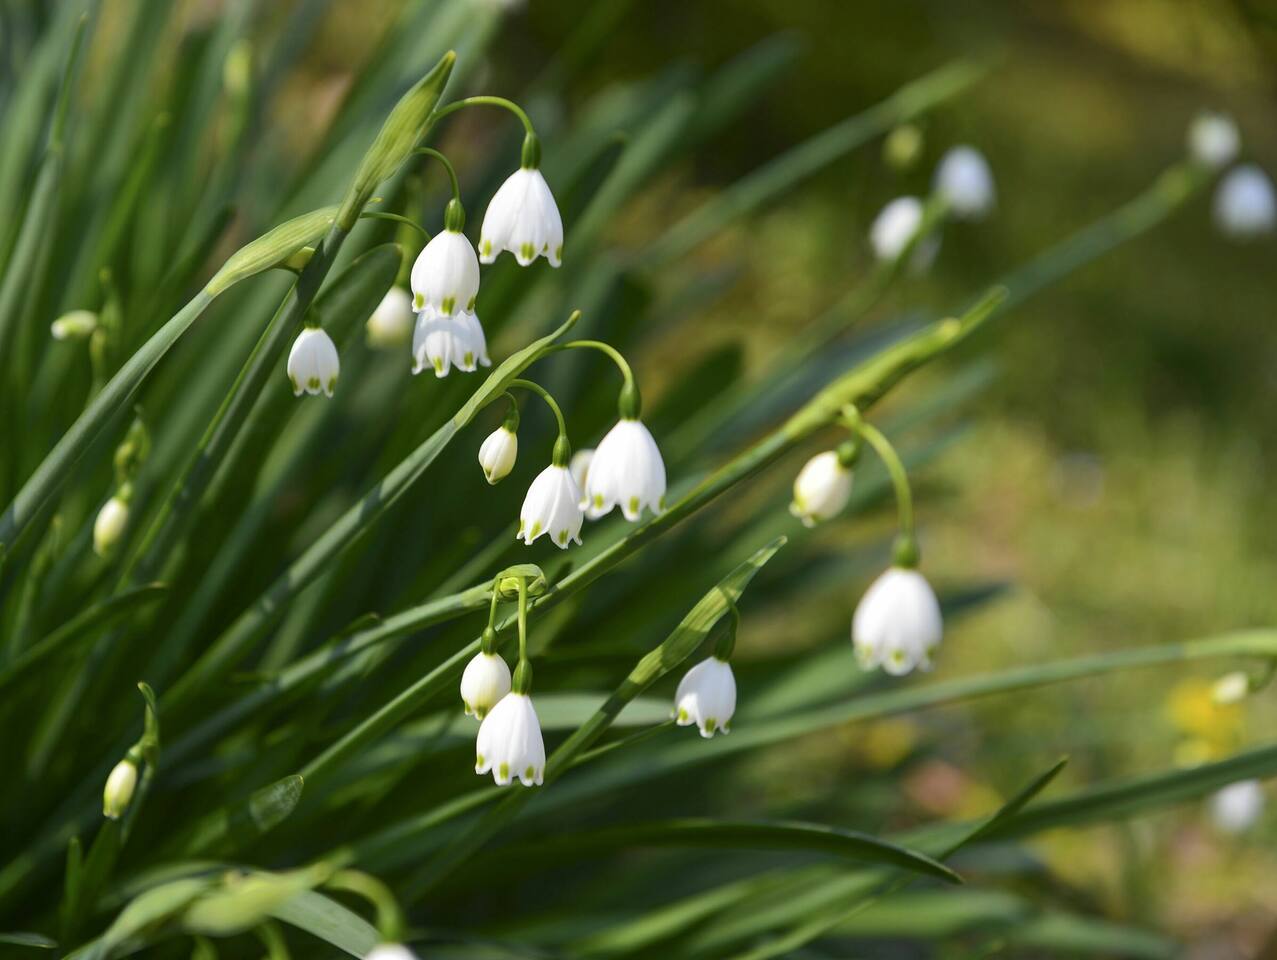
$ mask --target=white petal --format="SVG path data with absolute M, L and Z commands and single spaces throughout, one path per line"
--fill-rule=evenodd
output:
M 589 464 L 585 494 L 588 512 L 591 518 L 602 517 L 619 504 L 627 519 L 633 522 L 640 520 L 644 506 L 656 514 L 662 513 L 666 482 L 663 459 L 653 437 L 640 420 L 621 419 L 601 440 Z
M 945 198 L 954 217 L 978 220 L 988 214 L 995 205 L 996 197 L 992 173 L 984 156 L 973 147 L 962 145 L 953 148 L 946 153 L 937 168 L 934 189 Z
M 852 637 L 858 659 L 864 668 L 881 665 L 886 672 L 896 675 L 904 674 L 918 667 L 929 668 L 931 654 L 941 641 L 943 628 L 940 608 L 934 592 L 923 576 L 915 570 L 893 567 L 881 575 L 868 589 L 856 609 L 852 624 Z
M 460 310 L 472 310 L 480 283 L 479 263 L 473 247 L 465 236 L 459 232 L 445 230 L 435 235 L 417 257 L 412 270 L 411 281 L 414 297 L 414 307 L 419 310 L 430 308 L 443 315 L 450 316 Z

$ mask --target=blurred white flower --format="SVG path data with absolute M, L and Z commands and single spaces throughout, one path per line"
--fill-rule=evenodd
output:
M 511 689 L 511 671 L 501 655 L 479 652 L 466 666 L 460 684 L 460 692 L 466 715 L 482 719 Z
M 1247 239 L 1271 232 L 1277 219 L 1277 203 L 1272 182 L 1264 171 L 1252 163 L 1233 168 L 1219 183 L 1214 197 L 1213 212 L 1217 226 L 1225 235 L 1238 239 Z
M 729 663 L 712 656 L 691 667 L 677 687 L 672 715 L 680 726 L 697 724 L 702 737 L 709 738 L 716 732 L 728 733 L 736 705 L 736 683 Z
M 649 430 L 640 420 L 622 418 L 600 441 L 588 466 L 586 478 L 585 499 L 589 516 L 594 519 L 604 516 L 619 504 L 627 520 L 637 523 L 645 506 L 655 515 L 663 511 L 666 488 L 666 475 L 662 456 Z
M 587 505 L 585 493 L 589 470 L 595 452 L 593 448 L 585 448 L 574 453 L 569 464 L 569 470 L 581 493 L 581 501 L 580 506 L 584 510 Z
M 366 322 L 367 343 L 374 348 L 380 349 L 395 348 L 409 343 L 412 337 L 415 319 L 411 295 L 398 285 L 391 287 Z
M 133 797 L 138 778 L 138 768 L 133 760 L 127 758 L 118 762 L 109 775 L 105 785 L 103 797 L 103 815 L 107 818 L 113 820 L 119 819 L 127 809 Z
M 996 191 L 992 174 L 986 159 L 980 151 L 968 145 L 962 145 L 950 149 L 941 160 L 935 173 L 934 188 L 946 201 L 954 217 L 961 219 L 981 220 L 992 211 L 996 203 Z
M 1259 780 L 1251 779 L 1233 783 L 1216 792 L 1210 799 L 1210 817 L 1215 826 L 1222 831 L 1229 833 L 1241 833 L 1255 825 L 1262 815 L 1266 804 L 1263 788 Z
M 1246 672 L 1236 671 L 1221 676 L 1213 685 L 1211 691 L 1211 700 L 1218 705 L 1229 705 L 1239 703 L 1249 695 L 1250 689 L 1250 682 Z
M 492 432 L 484 441 L 479 450 L 478 459 L 488 483 L 493 485 L 509 474 L 516 463 L 518 442 L 516 433 L 503 425 Z
M 542 534 L 549 533 L 553 542 L 565 550 L 570 542 L 581 544 L 579 533 L 583 522 L 580 491 L 567 467 L 552 464 L 544 469 L 532 482 L 521 508 L 517 538 L 530 545 Z
M 472 312 L 463 310 L 451 315 L 442 314 L 431 307 L 426 307 L 419 313 L 413 336 L 414 375 L 428 368 L 433 370 L 438 378 L 446 377 L 453 366 L 464 372 L 473 372 L 479 364 L 492 366 L 487 353 L 484 333 L 476 315 Z
M 479 263 L 471 242 L 459 231 L 445 229 L 434 236 L 419 254 L 411 270 L 411 284 L 414 296 L 413 306 L 418 311 L 429 309 L 439 315 L 450 316 L 459 310 L 473 311 L 480 281 Z
M 801 519 L 805 526 L 810 527 L 841 512 L 849 500 L 852 487 L 852 470 L 842 464 L 836 451 L 825 451 L 809 459 L 803 467 L 795 480 L 793 490 L 793 501 L 790 506 L 791 514 Z
M 125 530 L 129 519 L 129 506 L 126 500 L 117 495 L 111 498 L 102 506 L 95 519 L 93 530 L 93 550 L 99 557 L 106 558 L 111 555 Z
M 926 670 L 931 668 L 930 658 L 942 639 L 942 615 L 936 595 L 924 577 L 917 570 L 894 566 L 883 573 L 868 589 L 855 610 L 852 625 L 852 638 L 858 661 L 865 670 L 880 666 L 889 674 L 903 675 L 916 668 Z
M 494 195 L 486 212 L 480 232 L 479 250 L 482 263 L 492 263 L 502 251 L 512 252 L 520 265 L 527 266 L 538 256 L 543 255 L 554 268 L 560 266 L 563 242 L 563 228 L 560 214 L 550 189 L 539 169 L 522 167 L 509 176 Z
M 892 261 L 900 257 L 919 230 L 923 223 L 924 209 L 922 201 L 912 195 L 894 199 L 885 206 L 875 219 L 870 230 L 870 242 L 877 259 L 884 261 Z M 932 236 L 918 243 L 910 259 L 910 268 L 918 272 L 925 271 L 934 260 L 939 248 L 939 237 Z
M 491 771 L 496 783 L 502 786 L 510 784 L 513 778 L 520 780 L 524 786 L 540 785 L 543 781 L 545 766 L 544 744 L 538 718 L 529 695 L 512 692 L 503 697 L 481 722 L 476 741 L 476 773 L 481 775 Z
M 378 943 L 369 953 L 365 955 L 364 960 L 418 960 L 417 954 L 402 944 L 396 943 Z
M 1188 143 L 1190 154 L 1195 161 L 1213 169 L 1222 169 L 1235 160 L 1240 148 L 1240 134 L 1234 121 L 1226 114 L 1215 112 L 1202 112 L 1191 122 L 1188 132 Z
M 294 342 L 287 361 L 287 372 L 296 396 L 300 396 L 304 393 L 316 395 L 322 391 L 327 397 L 331 397 L 339 376 L 340 364 L 337 350 L 331 338 L 323 329 L 316 327 L 306 327 L 298 336 Z
M 84 310 L 73 310 L 57 318 L 51 325 L 50 331 L 54 339 L 61 340 L 75 340 L 87 338 L 96 329 L 98 321 L 98 315 L 92 311 Z

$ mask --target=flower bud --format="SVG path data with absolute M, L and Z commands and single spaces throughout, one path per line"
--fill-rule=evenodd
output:
M 825 451 L 810 459 L 804 466 L 795 480 L 790 512 L 808 527 L 836 515 L 844 509 L 850 497 L 852 486 L 852 471 L 840 461 L 837 451 Z
M 1228 237 L 1240 240 L 1252 239 L 1272 232 L 1277 224 L 1277 198 L 1272 181 L 1262 169 L 1252 163 L 1235 167 L 1219 183 L 1213 201 L 1213 215 L 1218 228 Z
M 93 539 L 94 551 L 99 557 L 106 558 L 111 555 L 126 529 L 129 517 L 129 506 L 126 498 L 117 493 L 102 506 L 95 520 L 93 531 Z
M 412 307 L 412 297 L 401 287 L 392 285 L 366 322 L 367 345 L 376 349 L 396 348 L 410 343 L 416 320 Z
M 55 340 L 78 340 L 88 338 L 98 326 L 98 316 L 95 312 L 87 310 L 75 310 L 62 315 L 51 324 L 51 333 Z
M 1229 165 L 1236 157 L 1240 148 L 1240 135 L 1235 122 L 1226 114 L 1215 112 L 1205 112 L 1198 115 L 1190 125 L 1188 133 L 1188 144 L 1191 157 L 1197 162 L 1212 169 L 1219 170 Z
M 516 462 L 518 445 L 517 434 L 503 425 L 492 432 L 484 441 L 479 450 L 478 459 L 488 483 L 495 484 L 510 473 Z
M 903 254 L 923 226 L 925 211 L 922 201 L 913 196 L 903 196 L 890 201 L 875 218 L 870 230 L 870 242 L 876 257 L 881 261 L 894 261 Z M 910 259 L 909 267 L 916 272 L 924 272 L 934 260 L 939 248 L 939 237 L 931 236 L 918 242 Z
M 921 129 L 915 124 L 907 123 L 895 127 L 887 136 L 883 145 L 883 157 L 888 166 L 900 172 L 905 172 L 913 168 L 921 154 L 924 143 L 924 139 Z
M 961 219 L 976 220 L 981 219 L 991 212 L 996 202 L 996 191 L 992 174 L 987 161 L 981 152 L 968 145 L 953 147 L 945 154 L 937 168 L 935 176 L 934 188 L 946 201 L 954 216 Z
M 1230 705 L 1238 703 L 1245 699 L 1250 691 L 1250 682 L 1248 676 L 1243 671 L 1235 671 L 1220 677 L 1213 685 L 1211 691 L 1211 699 L 1217 705 Z
M 105 785 L 103 797 L 103 814 L 107 819 L 118 820 L 131 804 L 138 777 L 138 769 L 135 761 L 126 757 L 115 766 L 109 775 Z

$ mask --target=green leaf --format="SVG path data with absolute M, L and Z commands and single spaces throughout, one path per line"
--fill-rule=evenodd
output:
M 272 916 L 309 933 L 356 957 L 365 957 L 381 939 L 373 926 L 345 907 L 322 894 L 309 890 L 297 894 L 270 910 Z
M 303 248 L 318 242 L 330 231 L 338 216 L 337 206 L 328 206 L 288 220 L 247 244 L 231 255 L 205 286 L 205 292 L 210 297 L 216 297 L 237 282 L 279 265 Z
M 0 933 L 0 943 L 12 945 L 46 949 L 55 949 L 59 946 L 55 940 L 40 934 L 28 932 L 12 932 L 8 933 Z
M 647 846 L 739 849 L 818 853 L 865 863 L 890 866 L 957 884 L 963 881 L 953 870 L 929 856 L 863 833 L 814 823 L 775 821 L 738 821 L 686 818 L 672 820 L 632 824 L 594 830 L 582 830 L 538 839 L 535 844 L 500 849 L 493 855 L 498 859 L 523 855 L 540 859 L 565 853 L 578 854 L 619 847 L 643 847 Z
M 180 849 L 205 851 L 216 848 L 229 841 L 242 848 L 256 842 L 259 837 L 272 830 L 290 816 L 302 797 L 304 782 L 302 776 L 293 774 L 253 792 L 246 800 L 228 804 L 212 812 L 195 824 L 179 844 Z
M 322 866 L 276 874 L 262 872 L 229 876 L 221 886 L 203 892 L 187 906 L 179 920 L 186 931 L 213 936 L 229 936 L 249 930 L 270 916 L 277 916 L 277 911 L 299 894 L 323 882 L 330 870 Z

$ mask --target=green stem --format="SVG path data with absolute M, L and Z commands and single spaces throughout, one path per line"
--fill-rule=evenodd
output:
M 594 340 L 578 340 L 563 344 L 559 349 L 593 349 L 602 352 L 612 360 L 621 372 L 624 382 L 618 405 L 623 419 L 638 419 L 640 412 L 640 402 L 638 388 L 631 368 L 621 352 L 606 342 Z
M 535 131 L 530 119 L 524 110 L 512 101 L 501 97 L 484 95 L 465 98 L 448 104 L 435 111 L 433 118 L 437 121 L 465 107 L 484 105 L 501 107 L 508 110 L 519 118 L 525 129 L 526 133 L 535 135 Z
M 899 527 L 896 563 L 909 568 L 917 565 L 917 553 L 912 495 L 906 469 L 900 457 L 884 434 L 871 424 L 864 420 L 854 405 L 849 405 L 843 412 L 842 421 L 847 428 L 865 440 L 877 453 L 887 470 L 892 483 L 897 504 Z
M 519 657 L 513 677 L 512 689 L 514 693 L 527 696 L 531 693 L 532 670 L 527 653 L 527 625 L 528 595 L 527 580 L 521 576 L 518 580 L 518 603 L 517 618 L 519 649 Z
M 407 216 L 381 211 L 365 211 L 360 214 L 360 219 L 376 219 L 397 222 L 408 226 L 420 233 L 427 241 L 431 239 L 431 234 L 421 225 Z
M 559 439 L 562 443 L 567 441 L 567 431 L 564 417 L 558 404 L 547 390 L 533 381 L 519 378 L 515 378 L 508 383 L 508 387 L 526 389 L 540 396 L 551 409 L 557 422 Z
M 452 199 L 460 203 L 460 193 L 458 177 L 452 164 L 443 153 L 433 148 L 425 147 L 418 147 L 413 154 L 432 157 L 436 159 L 445 167 L 450 183 Z
M 387 885 L 369 874 L 354 869 L 344 869 L 335 874 L 324 884 L 329 889 L 351 893 L 363 898 L 373 905 L 376 912 L 376 926 L 383 942 L 396 944 L 402 940 L 405 932 L 405 924 L 403 914 L 393 893 Z

